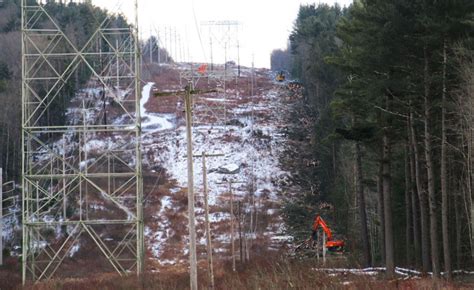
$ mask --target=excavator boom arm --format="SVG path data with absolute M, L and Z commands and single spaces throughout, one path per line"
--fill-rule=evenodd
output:
M 332 233 L 330 229 L 322 218 L 318 215 L 317 215 L 314 220 L 312 229 L 315 233 L 320 225 L 321 227 L 326 234 L 327 236 L 327 240 L 330 241 L 332 240 Z

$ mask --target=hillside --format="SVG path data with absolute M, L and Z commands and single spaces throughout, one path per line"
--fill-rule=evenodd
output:
M 7 289 L 356 289 L 474 289 L 474 185 L 474 4 L 473 0 L 446 1 L 352 0 L 306 3 L 302 0 L 275 4 L 238 2 L 174 4 L 158 7 L 157 2 L 80 0 L 0 0 L 0 254 L 0 290 Z M 217 19 L 235 9 L 235 20 Z M 270 60 L 271 69 L 254 67 Z
M 235 213 L 241 212 L 242 235 L 252 257 L 256 249 L 266 248 L 283 232 L 281 216 L 279 212 L 282 189 L 280 185 L 289 174 L 280 169 L 279 159 L 285 138 L 281 133 L 283 105 L 280 101 L 280 86 L 272 83 L 267 70 L 256 70 L 255 75 L 256 82 L 254 95 L 250 94 L 249 80 L 253 71 L 245 69 L 240 78 L 233 78 L 227 81 L 225 97 L 223 92 L 199 94 L 194 96 L 193 118 L 195 125 L 193 129 L 194 155 L 223 153 L 224 156 L 207 158 L 210 216 L 214 250 L 219 260 L 231 257 L 230 248 L 230 197 L 226 180 L 240 182 L 232 185 Z M 186 236 L 188 231 L 183 226 L 186 222 L 186 198 L 185 187 L 187 183 L 186 148 L 183 98 L 171 95 L 147 98 L 153 86 L 158 91 L 168 91 L 179 88 L 178 78 L 169 80 L 181 67 L 168 67 L 161 74 L 154 77 L 154 82 L 144 85 L 142 100 L 144 115 L 143 154 L 149 180 L 156 179 L 159 185 L 153 188 L 150 183 L 145 187 L 146 205 L 146 224 L 145 233 L 148 239 L 151 267 L 170 269 L 169 264 L 185 270 L 187 263 Z M 199 257 L 203 262 L 205 249 L 202 171 L 201 158 L 195 157 L 194 162 L 198 240 Z M 210 90 L 219 86 L 217 81 L 201 79 L 196 89 L 203 90 Z M 167 75 L 166 85 L 160 78 Z M 239 218 L 236 214 L 236 230 Z M 236 238 L 236 244 L 241 243 Z

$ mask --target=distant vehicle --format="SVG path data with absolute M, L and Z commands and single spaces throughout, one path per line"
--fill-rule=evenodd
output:
M 281 71 L 277 73 L 276 77 L 276 81 L 281 82 L 285 81 L 286 78 L 285 73 L 284 71 Z

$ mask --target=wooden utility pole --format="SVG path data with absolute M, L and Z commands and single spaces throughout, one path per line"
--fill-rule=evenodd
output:
M 191 95 L 192 85 L 190 84 L 186 87 L 185 100 L 186 122 L 187 150 L 187 157 L 188 179 L 188 213 L 189 231 L 190 241 L 189 246 L 190 274 L 190 286 L 191 290 L 198 290 L 197 277 L 197 269 L 196 246 L 195 216 L 195 212 L 194 205 L 195 201 L 194 194 L 193 169 L 192 139 L 192 120 Z
M 177 41 L 177 36 L 176 27 L 174 27 L 174 54 L 175 62 L 179 62 L 177 48 L 178 50 Z
M 169 61 L 169 49 L 167 41 L 167 28 L 165 25 L 164 30 L 164 48 L 168 51 L 165 55 L 165 63 L 168 63 Z
M 322 246 L 322 250 L 323 264 L 327 263 L 326 262 L 326 234 L 323 230 L 322 233 L 323 231 Z
M 239 78 L 241 74 L 240 59 L 240 46 L 238 41 L 237 45 L 238 59 L 238 76 Z
M 231 240 L 231 244 L 232 264 L 232 269 L 235 273 L 236 269 L 235 252 L 235 241 L 234 234 L 235 230 L 234 229 L 234 222 L 233 201 L 233 197 L 232 184 L 237 183 L 245 183 L 243 182 L 235 181 L 231 180 L 227 180 L 230 197 L 230 212 Z M 217 183 L 220 184 L 226 184 L 224 183 Z
M 207 180 L 207 176 L 206 157 L 211 157 L 224 156 L 224 154 L 208 154 L 203 151 L 201 155 L 194 155 L 194 157 L 202 157 L 203 184 L 204 192 L 205 214 L 206 237 L 207 247 L 208 271 L 208 277 L 210 285 L 209 284 L 209 289 L 214 289 L 215 287 L 213 267 L 212 250 L 211 236 L 210 225 L 209 214 L 208 195 Z
M 157 37 L 157 61 L 159 65 L 161 63 L 160 46 L 160 40 L 161 42 L 159 30 L 158 28 Z
M 215 92 L 215 90 L 204 91 L 194 90 L 192 81 L 186 87 L 184 91 L 185 101 L 186 127 L 187 149 L 188 184 L 188 212 L 189 232 L 190 240 L 189 249 L 190 257 L 189 255 L 190 265 L 190 286 L 191 290 L 197 290 L 197 268 L 196 245 L 195 215 L 195 210 L 194 206 L 195 201 L 194 192 L 193 153 L 192 140 L 192 94 Z M 165 96 L 171 93 L 178 95 L 182 95 L 183 91 L 168 92 L 160 92 L 153 94 L 156 96 Z M 205 181 L 206 187 L 206 193 L 207 191 L 207 185 Z
M 239 239 L 239 246 L 240 262 L 242 263 L 244 258 L 243 251 L 242 235 L 241 218 L 241 202 L 239 199 L 238 204 L 238 221 Z
M 235 252 L 234 230 L 234 221 L 233 204 L 233 200 L 232 183 L 233 182 L 229 181 L 230 205 L 230 209 L 231 227 L 231 242 L 232 262 L 232 269 L 235 273 L 236 269 Z
M 213 62 L 213 50 L 212 41 L 212 37 L 210 37 L 210 57 L 211 67 L 211 71 L 214 71 Z
M 151 28 L 150 29 L 149 47 L 149 54 L 150 64 L 154 63 L 153 62 L 153 49 L 152 36 L 153 36 Z

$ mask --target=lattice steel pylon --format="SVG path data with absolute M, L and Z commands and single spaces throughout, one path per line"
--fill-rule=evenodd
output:
M 141 135 L 138 31 L 137 0 L 134 1 L 135 11 L 134 24 L 130 26 L 119 21 L 119 16 L 96 13 L 90 0 L 78 5 L 90 10 L 95 19 L 85 19 L 86 23 L 94 22 L 86 39 L 80 39 L 54 17 L 54 9 L 61 3 L 21 0 L 22 14 L 22 159 L 23 237 L 22 260 L 23 282 L 46 280 L 58 276 L 81 276 L 91 273 L 115 271 L 122 275 L 133 272 L 142 273 L 144 257 L 143 216 L 143 193 L 140 142 Z M 70 108 L 65 118 L 56 118 L 62 112 L 56 108 L 61 104 Z

